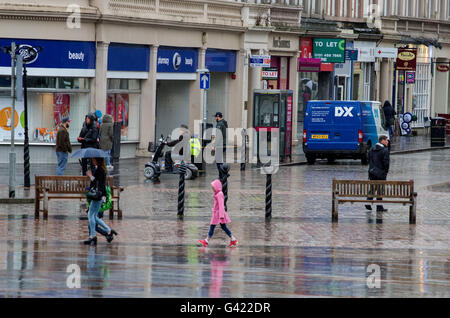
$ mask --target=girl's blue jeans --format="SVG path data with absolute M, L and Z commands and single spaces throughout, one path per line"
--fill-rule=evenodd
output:
M 227 228 L 226 224 L 220 224 L 221 227 L 230 238 L 231 238 L 232 234 L 230 230 Z M 211 238 L 213 236 L 216 225 L 212 225 L 211 223 L 209 233 L 208 232 L 208 237 Z
M 92 238 L 96 236 L 96 224 L 100 225 L 102 227 L 109 233 L 111 230 L 103 221 L 103 220 L 98 217 L 98 213 L 102 203 L 102 199 L 97 201 L 91 201 L 89 210 L 88 214 L 89 224 L 89 234 Z

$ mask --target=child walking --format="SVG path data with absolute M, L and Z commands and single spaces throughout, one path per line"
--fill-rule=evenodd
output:
M 231 240 L 228 247 L 236 247 L 238 243 L 237 239 L 232 235 L 231 231 L 227 228 L 226 224 L 231 222 L 230 218 L 225 210 L 224 203 L 224 195 L 222 191 L 222 184 L 220 180 L 216 180 L 211 183 L 212 189 L 214 192 L 214 207 L 212 210 L 213 215 L 212 216 L 210 224 L 210 229 L 207 237 L 203 240 L 198 241 L 205 247 L 207 247 L 209 243 L 209 239 L 213 236 L 215 228 L 219 223 L 221 227 L 230 238 Z

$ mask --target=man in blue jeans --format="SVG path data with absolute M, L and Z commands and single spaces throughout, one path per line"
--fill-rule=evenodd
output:
M 56 139 L 56 152 L 58 164 L 56 172 L 56 175 L 60 176 L 64 175 L 64 171 L 65 171 L 68 160 L 68 154 L 72 152 L 72 147 L 70 141 L 68 129 L 69 129 L 69 123 L 72 121 L 67 117 L 62 119 L 62 123 L 58 129 Z

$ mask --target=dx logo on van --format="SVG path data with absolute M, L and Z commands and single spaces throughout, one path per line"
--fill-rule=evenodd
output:
M 354 108 L 355 107 L 347 107 L 343 106 L 345 107 L 336 107 L 335 110 L 335 117 L 353 117 L 353 114 L 351 113 Z

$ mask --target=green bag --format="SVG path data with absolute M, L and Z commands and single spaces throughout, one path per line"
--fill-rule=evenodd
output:
M 99 213 L 103 213 L 103 212 L 111 209 L 112 207 L 112 200 L 111 189 L 109 186 L 105 186 L 106 190 L 106 201 L 102 203 L 101 207 L 100 208 Z M 90 201 L 88 198 L 88 209 L 90 206 Z

